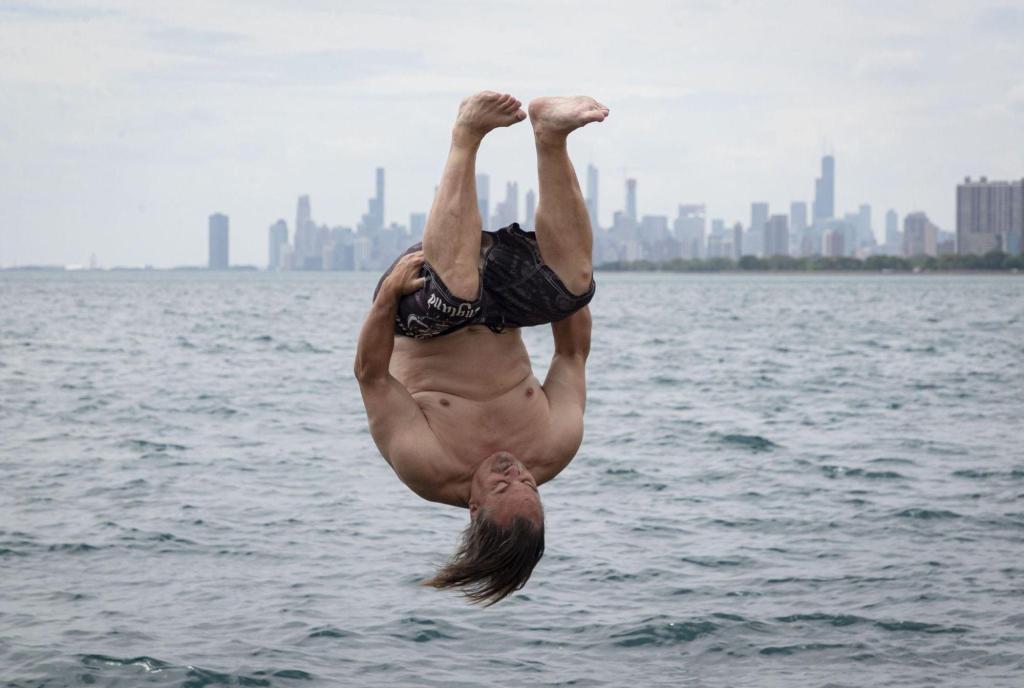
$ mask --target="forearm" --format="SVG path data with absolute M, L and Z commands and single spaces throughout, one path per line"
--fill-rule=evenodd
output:
M 391 289 L 382 288 L 373 303 L 365 319 L 360 332 L 354 368 L 355 377 L 361 382 L 386 378 L 394 346 L 394 338 L 395 318 L 397 310 L 398 294 Z

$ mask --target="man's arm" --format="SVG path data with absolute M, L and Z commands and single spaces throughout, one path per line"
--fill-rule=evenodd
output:
M 422 254 L 417 252 L 403 257 L 383 283 L 360 331 L 354 367 L 354 373 L 359 385 L 369 422 L 370 432 L 380 452 L 402 480 L 414 491 L 429 499 L 431 464 L 443 453 L 419 406 L 402 384 L 390 374 L 389 367 L 394 345 L 394 322 L 399 298 L 423 285 L 418 271 L 423 261 Z
M 555 351 L 543 388 L 549 402 L 550 420 L 551 463 L 541 468 L 541 475 L 535 475 L 539 482 L 546 482 L 563 470 L 575 455 L 582 441 L 583 433 L 583 416 L 586 398 L 585 367 L 590 350 L 592 322 L 589 307 L 585 307 L 568 318 L 552 323 Z

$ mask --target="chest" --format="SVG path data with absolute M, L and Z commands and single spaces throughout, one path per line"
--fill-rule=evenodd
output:
M 435 435 L 444 447 L 462 464 L 474 466 L 483 458 L 497 451 L 509 451 L 530 467 L 531 461 L 541 457 L 547 440 L 550 418 L 548 401 L 536 379 L 531 376 L 527 381 L 499 397 L 483 401 L 434 392 L 422 392 L 415 395 Z

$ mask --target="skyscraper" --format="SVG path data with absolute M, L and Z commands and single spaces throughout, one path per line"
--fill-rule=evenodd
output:
M 857 246 L 874 246 L 876 243 L 872 225 L 871 206 L 868 204 L 861 204 L 858 209 L 856 220 L 857 234 Z
M 411 240 L 415 242 L 421 241 L 423 236 L 427 217 L 426 213 L 411 213 L 409 221 L 409 229 Z
M 844 232 L 840 229 L 830 229 L 825 230 L 822 235 L 822 250 L 821 252 L 824 257 L 841 257 L 845 255 L 845 247 Z
M 383 227 L 386 221 L 385 214 L 385 171 L 383 167 L 378 167 L 375 172 L 376 182 L 375 186 L 376 194 L 375 202 L 377 215 L 379 219 L 379 226 Z
M 886 213 L 886 226 L 885 243 L 888 245 L 897 245 L 900 241 L 899 218 L 897 212 L 893 209 L 889 209 Z
M 637 183 L 635 179 L 627 178 L 626 183 L 626 217 L 635 224 L 637 221 L 637 201 L 636 192 Z
M 924 212 L 914 212 L 907 215 L 904 220 L 903 253 L 906 257 L 925 256 L 937 256 L 937 241 L 938 229 L 929 219 Z
M 983 254 L 997 249 L 1013 254 L 1021 253 L 1024 248 L 1024 179 L 1017 181 L 989 181 L 985 176 L 975 182 L 969 177 L 957 187 L 957 249 L 960 254 Z
M 525 196 L 525 228 L 529 230 L 533 229 L 535 225 L 536 195 L 532 189 L 529 189 Z
M 738 261 L 744 254 L 743 251 L 743 228 L 742 223 L 736 222 L 733 227 L 733 251 L 734 253 L 733 258 Z
M 890 209 L 886 212 L 885 219 L 885 232 L 884 253 L 888 255 L 902 255 L 902 250 L 903 238 L 899 226 L 899 217 L 897 213 L 894 209 Z
M 790 203 L 790 214 L 789 225 L 791 230 L 794 234 L 801 235 L 808 225 L 807 206 L 806 202 L 797 202 L 795 201 Z
M 788 219 L 786 215 L 779 214 L 777 215 L 772 215 L 764 225 L 764 256 L 789 256 L 789 242 Z
M 507 182 L 506 187 L 506 195 L 504 201 L 498 203 L 491 221 L 493 229 L 497 229 L 518 221 L 518 184 L 515 182 Z
M 478 208 L 485 230 L 488 229 L 488 224 L 490 217 L 490 208 L 489 204 L 490 194 L 490 180 L 488 174 L 476 174 L 476 185 Z
M 755 202 L 751 204 L 751 222 L 744 246 L 746 253 L 750 255 L 763 255 L 764 247 L 764 230 L 768 220 L 769 214 L 769 204 L 766 202 Z
M 586 204 L 592 229 L 596 230 L 599 228 L 598 213 L 599 209 L 598 202 L 598 184 L 599 176 L 598 169 L 592 164 L 588 164 L 587 169 L 587 187 Z
M 223 214 L 215 213 L 209 217 L 209 227 L 208 236 L 209 240 L 208 259 L 208 265 L 209 269 L 221 270 L 228 269 L 229 265 L 229 217 Z
M 702 258 L 704 254 L 706 221 L 706 206 L 702 204 L 686 204 L 678 206 L 678 214 L 673 226 L 675 238 L 680 244 L 682 258 L 691 259 Z
M 298 267 L 302 267 L 305 256 L 314 253 L 315 231 L 311 216 L 311 207 L 309 195 L 300 195 L 297 202 L 296 219 L 294 231 L 294 257 Z
M 284 267 L 281 263 L 282 253 L 287 250 L 288 244 L 288 228 L 285 219 L 280 219 L 269 227 L 268 236 L 268 270 L 278 270 Z
M 815 194 L 813 206 L 813 220 L 816 225 L 821 221 L 835 217 L 835 163 L 833 155 L 825 155 L 821 161 L 821 176 L 815 180 Z

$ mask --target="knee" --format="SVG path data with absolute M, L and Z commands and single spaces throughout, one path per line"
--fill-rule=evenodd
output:
M 564 280 L 567 288 L 575 295 L 582 295 L 589 291 L 591 285 L 593 280 L 593 273 L 592 268 L 589 263 L 584 267 L 578 267 L 571 275 L 569 280 Z
M 448 291 L 454 297 L 466 301 L 474 301 L 479 297 L 480 285 L 479 273 L 475 270 L 462 270 L 456 269 L 450 271 L 446 274 L 442 273 L 440 275 Z

